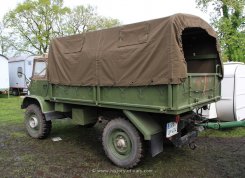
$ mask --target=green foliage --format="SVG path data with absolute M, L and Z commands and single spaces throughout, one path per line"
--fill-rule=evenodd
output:
M 66 17 L 66 23 L 64 27 L 64 33 L 69 35 L 74 34 L 86 32 L 96 30 L 113 27 L 113 26 L 117 26 L 121 23 L 116 19 L 109 18 L 103 17 L 98 15 L 95 8 L 89 5 L 86 7 L 82 5 L 80 5 L 71 10 L 71 11 Z
M 245 62 L 245 16 L 244 12 L 245 2 L 244 0 L 196 0 L 197 6 L 204 11 L 209 11 L 212 7 L 211 21 L 212 25 L 217 31 L 219 39 L 221 44 L 223 59 L 225 60 L 240 61 Z
M 78 6 L 73 9 L 68 8 L 63 6 L 63 0 L 26 0 L 22 3 L 18 4 L 16 8 L 8 12 L 4 17 L 3 21 L 8 30 L 8 35 L 9 43 L 12 47 L 15 52 L 23 53 L 40 54 L 47 53 L 49 45 L 51 39 L 58 36 L 62 36 L 85 32 L 87 31 L 111 27 L 119 24 L 118 20 L 98 16 L 94 7 L 90 6 Z M 0 34 L 0 42 L 1 40 L 1 32 Z M 5 53 L 6 53 L 6 49 L 4 49 Z
M 4 20 L 5 25 L 9 28 L 11 32 L 15 34 L 12 38 L 15 38 L 13 45 L 16 50 L 23 52 L 23 51 L 28 52 L 34 54 L 38 53 L 41 54 L 47 52 L 50 39 L 51 38 L 57 35 L 57 28 L 55 23 L 59 17 L 67 13 L 69 9 L 64 7 L 63 6 L 63 0 L 26 0 L 24 3 L 20 4 L 13 10 L 9 12 L 5 15 Z
M 6 30 L 3 24 L 0 24 L 0 53 L 1 55 L 5 55 L 6 56 L 8 51 L 11 47 L 9 39 L 7 35 L 6 34 L 5 30 Z

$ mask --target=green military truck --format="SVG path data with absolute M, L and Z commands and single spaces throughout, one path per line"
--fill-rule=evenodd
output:
M 30 95 L 25 97 L 21 108 L 26 109 L 25 116 L 25 124 L 28 134 L 32 137 L 41 139 L 47 137 L 50 133 L 53 119 L 71 118 L 76 123 L 87 127 L 92 126 L 97 122 L 98 118 L 109 120 L 103 131 L 102 142 L 105 153 L 112 162 L 120 167 L 131 168 L 137 165 L 142 157 L 144 147 L 148 142 L 152 156 L 159 154 L 163 149 L 163 140 L 168 140 L 178 147 L 187 144 L 192 146 L 199 130 L 197 123 L 202 121 L 192 110 L 202 108 L 209 104 L 220 99 L 220 84 L 223 74 L 223 70 L 217 38 L 215 32 L 208 23 L 198 17 L 185 14 L 178 14 L 168 17 L 87 33 L 53 39 L 50 45 L 48 59 L 42 58 L 35 59 L 32 80 L 30 88 Z

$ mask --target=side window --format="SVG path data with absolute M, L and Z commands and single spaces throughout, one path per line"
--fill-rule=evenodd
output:
M 23 74 L 23 68 L 22 67 L 18 67 L 17 70 L 17 74 L 19 78 L 21 78 Z
M 135 45 L 145 43 L 147 42 L 149 33 L 149 24 L 145 23 L 146 24 L 139 25 L 141 26 L 137 25 L 136 26 L 132 25 L 124 27 L 120 30 L 119 39 L 119 43 L 118 47 L 122 47 Z
M 35 61 L 34 66 L 33 77 L 36 78 L 45 78 L 46 76 L 46 71 L 47 65 L 45 61 Z

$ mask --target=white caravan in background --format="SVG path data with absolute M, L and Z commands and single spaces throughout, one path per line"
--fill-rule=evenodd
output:
M 221 100 L 216 103 L 216 107 L 217 115 L 218 119 L 225 121 L 240 121 L 244 119 L 245 119 L 245 67 L 244 63 L 233 62 L 229 62 L 224 64 L 224 79 L 222 80 L 221 87 Z
M 10 86 L 10 90 L 12 93 L 12 94 L 16 96 L 21 94 L 22 93 L 26 94 L 27 92 L 28 94 L 28 86 L 30 82 L 32 74 L 33 66 L 33 61 L 36 56 L 21 56 L 17 57 L 14 57 L 9 59 L 9 72 Z
M 0 92 L 8 91 L 9 89 L 9 73 L 8 62 L 8 58 L 2 55 L 0 55 Z

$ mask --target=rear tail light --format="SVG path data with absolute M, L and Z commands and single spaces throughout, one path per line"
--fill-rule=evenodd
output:
M 180 119 L 180 116 L 178 115 L 176 115 L 175 122 L 178 123 L 179 123 Z

